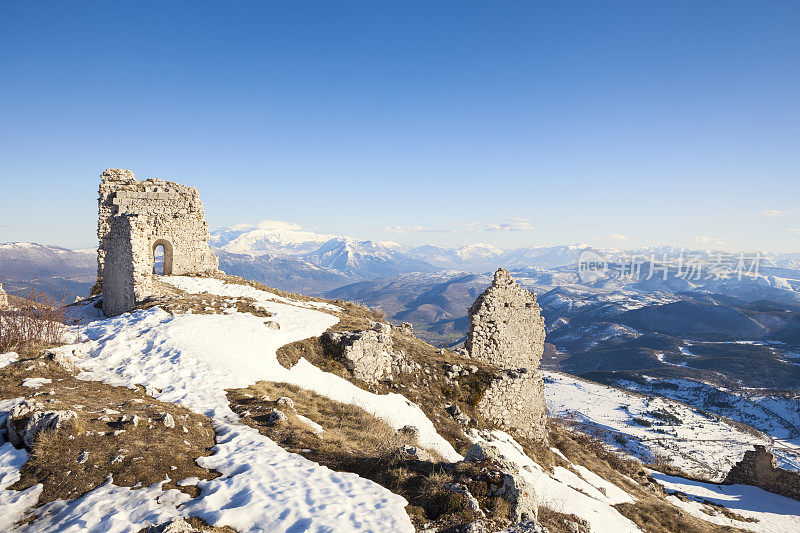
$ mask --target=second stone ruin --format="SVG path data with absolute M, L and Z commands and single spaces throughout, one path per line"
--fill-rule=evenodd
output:
M 498 367 L 500 371 L 485 390 L 477 408 L 483 417 L 497 426 L 517 435 L 537 440 L 547 440 L 546 407 L 544 395 L 544 383 L 538 368 L 544 349 L 545 325 L 535 295 L 514 281 L 508 272 L 501 268 L 495 272 L 492 286 L 479 296 L 469 310 L 469 330 L 465 343 L 469 357 Z

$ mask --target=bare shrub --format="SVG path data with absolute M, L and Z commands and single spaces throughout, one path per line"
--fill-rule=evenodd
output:
M 29 285 L 18 294 L 22 302 L 18 305 L 0 313 L 0 352 L 27 350 L 43 345 L 60 344 L 72 317 L 72 312 L 67 307 L 68 297 L 64 289 L 54 296 L 40 289 L 35 278 Z

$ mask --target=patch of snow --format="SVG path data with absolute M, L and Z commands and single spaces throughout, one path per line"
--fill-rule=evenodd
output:
M 91 531 L 110 533 L 135 533 L 146 527 L 166 522 L 182 514 L 176 507 L 191 497 L 177 489 L 161 490 L 166 480 L 141 489 L 115 486 L 110 478 L 105 483 L 80 497 L 72 500 L 57 500 L 49 503 L 34 511 L 35 521 L 16 530 L 22 533 L 78 532 Z
M 7 366 L 12 363 L 17 361 L 20 358 L 16 352 L 8 352 L 0 355 L 0 368 Z
M 36 377 L 32 378 L 25 378 L 20 386 L 27 387 L 37 389 L 41 387 L 42 385 L 52 383 L 52 380 L 48 378 L 43 378 Z
M 192 294 L 207 293 L 227 297 L 239 297 L 252 298 L 263 308 L 271 302 L 277 302 L 305 308 L 326 310 L 337 312 L 343 310 L 337 306 L 325 302 L 303 301 L 284 297 L 246 285 L 240 284 L 227 283 L 220 279 L 178 276 L 161 277 L 160 280 Z
M 20 478 L 20 468 L 28 459 L 28 453 L 24 450 L 18 450 L 9 443 L 0 445 L 0 531 L 11 531 L 13 524 L 22 518 L 27 509 L 35 505 L 43 489 L 42 485 L 38 484 L 22 491 L 7 490 L 7 488 L 17 482 Z
M 255 430 L 240 423 L 228 404 L 225 389 L 247 386 L 260 378 L 288 381 L 280 374 L 290 372 L 277 363 L 275 350 L 284 344 L 319 334 L 339 320 L 334 316 L 297 306 L 271 302 L 265 304 L 281 326 L 280 330 L 265 328 L 262 318 L 243 313 L 227 315 L 170 315 L 158 307 L 87 325 L 80 334 L 89 340 L 81 344 L 81 350 L 87 354 L 81 365 L 84 370 L 78 377 L 131 387 L 142 383 L 157 399 L 181 404 L 213 418 L 217 439 L 214 455 L 198 460 L 202 466 L 220 470 L 224 476 L 201 483 L 201 495 L 181 508 L 216 525 L 228 525 L 243 531 L 272 531 L 292 527 L 295 522 L 313 529 L 328 529 L 332 531 L 389 530 L 409 531 L 413 529 L 404 508 L 408 502 L 378 485 L 353 474 L 335 472 L 284 450 Z M 308 389 L 308 377 L 299 383 Z
M 689 480 L 656 472 L 649 472 L 669 493 L 682 492 L 692 501 L 686 502 L 674 496 L 668 498 L 670 502 L 696 517 L 718 524 L 732 526 L 753 531 L 775 533 L 794 533 L 800 530 L 800 501 L 774 494 L 752 486 L 738 484 L 732 485 L 719 485 Z M 701 509 L 709 507 L 702 505 L 705 500 L 722 506 L 745 518 L 753 518 L 758 522 L 747 522 L 728 518 L 721 514 L 709 515 Z
M 296 415 L 298 419 L 311 428 L 314 433 L 320 434 L 324 432 L 324 428 L 321 425 L 306 417 L 300 414 Z
M 481 432 L 473 431 L 471 435 L 474 442 L 483 442 L 494 448 L 508 461 L 517 465 L 521 476 L 533 486 L 540 504 L 559 512 L 572 513 L 588 521 L 592 532 L 622 533 L 639 531 L 635 524 L 617 511 L 612 505 L 634 502 L 633 498 L 622 490 L 585 469 L 577 469 L 581 476 L 563 467 L 556 467 L 552 476 L 523 452 L 523 448 L 509 435 L 501 431 Z
M 0 531 L 11 531 L 13 524 L 21 519 L 27 509 L 35 505 L 43 489 L 42 485 L 38 484 L 21 491 L 8 490 L 7 488 L 17 482 L 20 478 L 20 469 L 30 456 L 26 450 L 18 450 L 9 443 L 0 444 Z M 4 426 L 8 414 L 22 398 L 0 400 L 0 427 Z M 0 443 L 4 442 L 3 437 L 0 433 Z
M 551 413 L 576 422 L 583 430 L 600 438 L 627 453 L 646 461 L 659 457 L 692 474 L 714 480 L 721 480 L 733 465 L 755 444 L 772 445 L 772 440 L 767 436 L 741 430 L 728 421 L 673 400 L 661 397 L 652 397 L 583 380 L 569 375 L 544 370 L 546 400 Z

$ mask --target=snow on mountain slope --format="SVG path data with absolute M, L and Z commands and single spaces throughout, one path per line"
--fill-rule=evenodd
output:
M 555 466 L 552 475 L 525 454 L 521 446 L 507 433 L 500 431 L 472 432 L 473 441 L 487 444 L 496 450 L 503 458 L 517 466 L 522 477 L 533 486 L 540 503 L 554 509 L 573 514 L 588 521 L 592 532 L 601 533 L 620 533 L 640 531 L 635 524 L 618 512 L 613 506 L 620 503 L 633 502 L 632 497 L 618 487 L 606 481 L 579 465 L 571 465 L 582 474 L 579 476 L 564 467 Z M 563 459 L 571 464 L 562 454 Z
M 749 432 L 720 417 L 705 413 L 676 401 L 660 397 L 651 397 L 582 380 L 569 375 L 544 371 L 546 385 L 545 390 L 548 408 L 552 414 L 572 420 L 584 431 L 594 434 L 627 453 L 649 462 L 659 457 L 693 475 L 716 481 L 723 479 L 728 470 L 755 444 L 777 446 L 774 453 L 792 455 L 800 451 L 800 446 L 790 442 L 778 441 L 756 431 Z
M 272 319 L 280 324 L 280 330 L 265 328 L 263 318 L 231 310 L 219 315 L 170 315 L 157 307 L 91 323 L 80 330 L 82 343 L 61 348 L 68 351 L 77 349 L 84 355 L 80 377 L 130 387 L 141 384 L 159 400 L 175 402 L 212 417 L 218 434 L 214 454 L 197 462 L 202 466 L 220 471 L 223 476 L 207 481 L 194 481 L 201 490 L 201 496 L 182 505 L 178 513 L 197 515 L 216 525 L 229 525 L 240 531 L 324 530 L 329 531 L 414 531 L 404 508 L 407 501 L 376 484 L 351 473 L 335 472 L 289 452 L 239 421 L 228 405 L 225 388 L 246 386 L 262 378 L 293 383 L 340 400 L 355 403 L 384 418 L 395 427 L 409 423 L 419 426 L 421 444 L 452 460 L 461 458 L 438 434 L 419 408 L 397 394 L 377 396 L 302 361 L 288 371 L 277 362 L 275 352 L 278 346 L 322 333 L 339 319 L 311 307 L 332 307 L 311 302 L 297 302 L 242 285 L 228 285 L 219 280 L 194 278 L 169 278 L 176 285 L 193 290 L 215 292 L 225 296 L 247 296 L 255 298 L 257 304 L 274 314 Z M 131 501 L 114 499 L 146 495 L 147 507 L 158 504 L 174 514 L 176 501 L 159 492 L 123 491 L 104 485 L 87 494 L 83 502 L 90 502 L 96 512 L 134 505 Z M 137 531 L 123 513 L 111 531 Z M 75 516 L 74 507 L 66 506 L 58 516 Z
M 484 243 L 476 243 L 461 247 L 454 251 L 456 256 L 463 261 L 471 261 L 479 259 L 488 259 L 495 258 L 505 253 L 504 251 L 491 245 Z
M 698 408 L 718 414 L 753 427 L 772 437 L 775 454 L 781 467 L 800 471 L 800 404 L 797 398 L 792 395 L 767 394 L 763 391 L 751 390 L 734 391 L 718 385 L 713 385 L 689 379 L 646 379 L 638 381 L 619 380 L 618 384 L 626 389 L 671 398 Z
M 65 290 L 70 297 L 87 295 L 96 278 L 96 250 L 71 250 L 60 247 L 26 242 L 0 243 L 0 280 L 4 285 L 6 291 L 13 294 L 26 287 L 36 277 L 39 288 L 55 295 Z
M 365 279 L 397 274 L 404 272 L 430 272 L 436 270 L 432 265 L 408 255 L 403 247 L 393 242 L 361 241 L 345 238 L 336 238 L 325 243 L 316 250 L 302 256 L 303 260 L 320 267 L 331 269 L 349 276 Z
M 682 493 L 682 498 L 672 495 L 667 498 L 669 502 L 694 516 L 713 523 L 759 532 L 778 533 L 795 533 L 800 530 L 800 502 L 747 485 L 719 485 L 689 480 L 656 472 L 650 474 L 670 493 Z M 706 503 L 723 506 L 734 513 L 750 521 L 733 520 Z
M 462 458 L 438 433 L 419 407 L 397 394 L 377 395 L 361 389 L 336 375 L 328 374 L 302 359 L 290 370 L 279 365 L 274 351 L 283 344 L 318 335 L 337 322 L 338 318 L 319 309 L 336 310 L 331 304 L 296 301 L 243 285 L 229 284 L 217 279 L 171 277 L 163 280 L 193 293 L 208 292 L 227 297 L 249 297 L 272 314 L 280 329 L 265 328 L 263 318 L 235 311 L 235 307 L 217 315 L 170 314 L 155 308 L 95 321 L 80 329 L 81 343 L 60 348 L 71 353 L 75 348 L 82 354 L 80 378 L 129 387 L 141 384 L 157 399 L 181 404 L 213 418 L 218 440 L 212 455 L 198 460 L 199 465 L 222 472 L 223 476 L 208 481 L 186 480 L 201 489 L 201 495 L 192 501 L 156 486 L 143 490 L 129 490 L 107 483 L 75 501 L 50 503 L 39 511 L 42 528 L 85 512 L 88 520 L 98 520 L 97 527 L 113 531 L 135 531 L 134 522 L 138 528 L 176 514 L 198 516 L 215 525 L 229 525 L 240 531 L 324 530 L 329 531 L 414 531 L 404 508 L 407 502 L 384 488 L 354 474 L 333 471 L 287 451 L 253 429 L 241 423 L 229 407 L 225 389 L 246 386 L 262 378 L 295 384 L 342 402 L 356 404 L 398 428 L 411 423 L 420 429 L 420 444 L 452 461 Z M 115 523 L 102 521 L 115 506 L 123 510 L 141 509 L 138 520 L 122 511 Z
M 243 228 L 235 227 L 212 232 L 211 239 L 211 244 L 230 253 L 257 256 L 265 254 L 292 255 L 298 255 L 315 250 L 322 244 L 337 237 L 334 235 L 317 233 L 304 230 L 299 225 L 277 221 L 262 221 L 256 228 L 248 227 Z

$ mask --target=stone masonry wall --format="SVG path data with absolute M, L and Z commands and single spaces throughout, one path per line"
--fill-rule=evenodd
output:
M 103 286 L 103 311 L 109 316 L 130 310 L 136 302 L 150 294 L 155 248 L 162 244 L 164 250 L 164 274 L 182 274 L 216 272 L 219 262 L 209 246 L 209 230 L 197 189 L 159 179 L 137 180 L 129 169 L 107 169 L 101 176 L 98 203 L 98 279 Z
M 535 440 L 546 440 L 546 407 L 544 395 L 544 383 L 540 372 L 523 368 L 518 370 L 509 370 L 501 372 L 499 376 L 490 383 L 477 406 L 478 410 L 484 418 L 503 430 Z
M 479 296 L 469 310 L 469 321 L 470 327 L 465 344 L 469 357 L 491 364 L 500 369 L 485 391 L 476 408 L 483 417 L 497 426 L 518 435 L 539 440 L 546 440 L 546 405 L 544 397 L 544 383 L 537 369 L 544 350 L 545 326 L 535 295 L 516 283 L 505 269 L 499 269 L 494 276 L 492 286 Z
M 800 500 L 800 473 L 778 468 L 774 455 L 762 445 L 756 445 L 755 449 L 745 452 L 743 459 L 733 467 L 725 478 L 724 483 L 753 485 L 767 491 Z
M 0 309 L 5 309 L 9 307 L 7 295 L 3 287 L 1 282 L 0 284 Z
M 134 215 L 115 218 L 111 223 L 106 249 L 108 262 L 103 281 L 103 311 L 108 316 L 116 316 L 133 308 L 137 303 L 152 293 L 152 255 L 148 242 L 149 229 L 144 221 Z
M 515 282 L 506 270 L 500 269 L 495 273 L 492 286 L 479 296 L 470 308 L 468 313 L 470 328 L 465 343 L 465 347 L 473 358 L 505 368 L 537 368 L 544 349 L 545 332 L 544 323 L 535 295 Z

